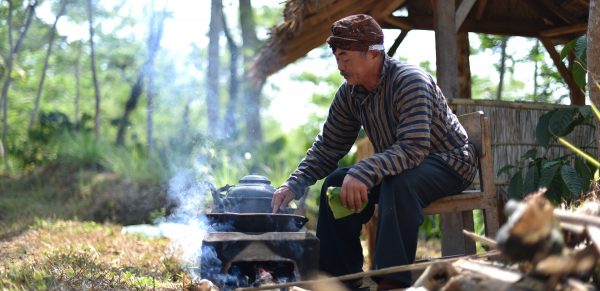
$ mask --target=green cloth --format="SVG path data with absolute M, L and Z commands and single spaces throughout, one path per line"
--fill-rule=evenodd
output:
M 327 191 L 327 196 L 329 205 L 331 209 L 335 219 L 340 219 L 359 212 L 363 210 L 366 206 L 368 202 L 364 202 L 359 211 L 355 212 L 352 210 L 343 206 L 340 199 L 341 189 L 340 187 L 329 187 Z

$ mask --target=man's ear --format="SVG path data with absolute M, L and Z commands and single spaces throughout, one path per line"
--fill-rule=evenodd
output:
M 374 59 L 379 58 L 381 53 L 382 53 L 382 51 L 374 50 L 371 51 L 369 51 L 369 57 L 370 55 L 371 59 Z

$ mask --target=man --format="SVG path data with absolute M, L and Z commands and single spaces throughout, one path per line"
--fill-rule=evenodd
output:
M 301 198 L 307 188 L 326 176 L 321 193 L 317 233 L 321 243 L 320 269 L 330 275 L 337 276 L 362 271 L 363 258 L 359 237 L 362 224 L 367 222 L 374 212 L 374 203 L 379 203 L 379 218 L 373 269 L 413 263 L 415 258 L 418 229 L 423 220 L 423 208 L 436 199 L 461 192 L 472 182 L 476 169 L 475 149 L 468 141 L 466 132 L 448 106 L 444 96 L 430 75 L 415 66 L 392 59 L 383 52 L 383 32 L 374 19 L 367 15 L 352 15 L 337 21 L 332 25 L 332 34 L 327 40 L 335 56 L 339 70 L 346 80 L 336 92 L 323 129 L 296 170 L 274 194 L 272 205 L 274 213 L 294 199 Z M 375 154 L 346 169 L 337 169 L 338 161 L 349 151 L 362 127 L 374 146 Z M 368 206 L 358 213 L 336 220 L 327 204 L 326 189 L 331 186 L 341 186 L 340 200 L 343 205 L 357 212 L 366 201 Z M 409 286 L 411 282 L 410 274 L 406 272 L 374 278 L 380 290 Z

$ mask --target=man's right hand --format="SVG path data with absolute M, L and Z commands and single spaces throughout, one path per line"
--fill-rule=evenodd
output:
M 274 192 L 273 197 L 271 203 L 272 209 L 272 213 L 276 213 L 279 212 L 280 208 L 288 206 L 289 202 L 293 200 L 295 196 L 294 192 L 293 192 L 288 186 L 284 185 L 280 187 Z

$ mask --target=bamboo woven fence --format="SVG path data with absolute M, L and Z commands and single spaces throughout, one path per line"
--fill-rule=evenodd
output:
M 450 99 L 449 103 L 455 114 L 459 115 L 480 110 L 484 112 L 489 118 L 491 142 L 492 144 L 493 160 L 497 191 L 501 193 L 505 193 L 509 180 L 513 173 L 497 176 L 498 170 L 509 164 L 518 165 L 523 155 L 532 148 L 538 148 L 538 156 L 546 152 L 548 157 L 558 157 L 573 152 L 556 142 L 551 143 L 547 150 L 537 145 L 535 131 L 539 119 L 544 113 L 557 108 L 565 108 L 570 106 L 549 104 L 484 100 L 460 99 Z M 587 126 L 578 126 L 572 133 L 568 135 L 567 139 L 593 155 L 598 156 L 594 136 L 594 128 Z

